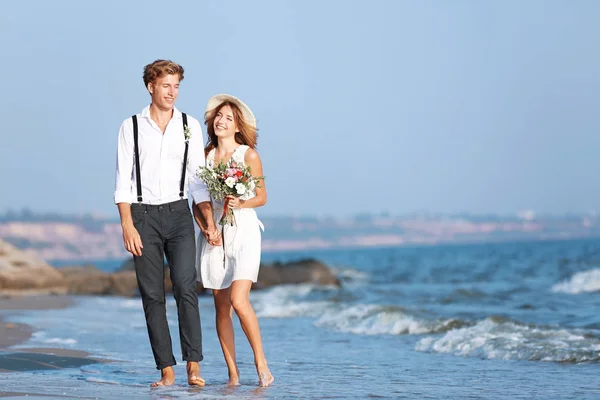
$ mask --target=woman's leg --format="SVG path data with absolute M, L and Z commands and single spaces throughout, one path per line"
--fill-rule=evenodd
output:
M 263 348 L 258 320 L 249 300 L 249 295 L 252 283 L 250 280 L 237 280 L 232 283 L 230 296 L 231 304 L 236 312 L 240 320 L 242 328 L 245 333 L 254 352 L 254 360 L 259 378 L 259 384 L 262 386 L 267 386 L 271 384 L 274 379 L 269 370 Z
M 230 301 L 231 286 L 230 288 L 219 290 L 213 290 L 213 294 L 216 313 L 216 327 L 223 354 L 228 368 L 229 379 L 228 384 L 233 385 L 239 384 L 239 374 L 236 363 L 236 359 L 234 333 L 232 319 L 232 305 Z

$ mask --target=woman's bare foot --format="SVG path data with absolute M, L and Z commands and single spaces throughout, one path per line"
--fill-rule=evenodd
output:
M 151 384 L 151 387 L 172 386 L 175 380 L 175 376 L 174 371 L 172 367 L 166 367 L 161 370 L 161 380 L 158 381 Z
M 257 371 L 259 379 L 259 386 L 262 387 L 266 387 L 270 386 L 273 382 L 274 378 L 269 369 L 266 365 L 262 367 L 257 366 Z
M 186 368 L 188 376 L 188 384 L 192 386 L 205 386 L 205 380 L 200 377 L 200 367 L 198 362 L 188 362 Z
M 236 370 L 235 374 L 229 373 L 229 378 L 227 384 L 229 386 L 236 386 L 240 385 L 239 380 L 239 369 L 236 368 Z
M 239 377 L 235 376 L 237 377 L 231 377 L 228 379 L 227 386 L 236 386 L 240 385 L 239 381 Z

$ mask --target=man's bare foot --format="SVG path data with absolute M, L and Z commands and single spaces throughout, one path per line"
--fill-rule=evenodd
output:
M 153 383 L 152 382 L 151 387 L 171 386 L 173 384 L 175 380 L 175 376 L 174 371 L 172 367 L 166 367 L 161 370 L 161 380 Z
M 194 386 L 205 386 L 205 380 L 200 377 L 200 367 L 198 362 L 188 362 L 186 368 L 188 376 L 188 384 Z

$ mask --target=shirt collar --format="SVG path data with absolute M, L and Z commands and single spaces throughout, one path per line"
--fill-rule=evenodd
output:
M 150 119 L 150 116 L 149 111 L 150 105 L 147 105 L 141 112 L 141 117 L 147 118 Z M 178 119 L 182 119 L 182 114 L 174 105 L 173 110 L 173 118 Z

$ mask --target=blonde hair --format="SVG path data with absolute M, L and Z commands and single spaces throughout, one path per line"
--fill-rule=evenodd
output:
M 179 75 L 179 81 L 182 81 L 184 78 L 184 68 L 180 65 L 170 60 L 163 60 L 159 59 L 150 64 L 149 64 L 144 67 L 144 71 L 143 78 L 145 86 L 148 87 L 148 83 L 154 83 L 158 79 L 163 77 L 166 75 Z
M 236 142 L 246 145 L 254 149 L 257 145 L 257 140 L 258 136 L 256 127 L 247 121 L 238 105 L 230 101 L 226 100 L 212 110 L 207 111 L 205 114 L 205 123 L 207 127 L 208 140 L 205 149 L 206 156 L 214 147 L 215 149 L 218 145 L 218 139 L 214 130 L 214 122 L 217 115 L 222 108 L 226 106 L 230 107 L 232 111 L 235 123 L 239 131 L 235 133 L 235 138 Z

